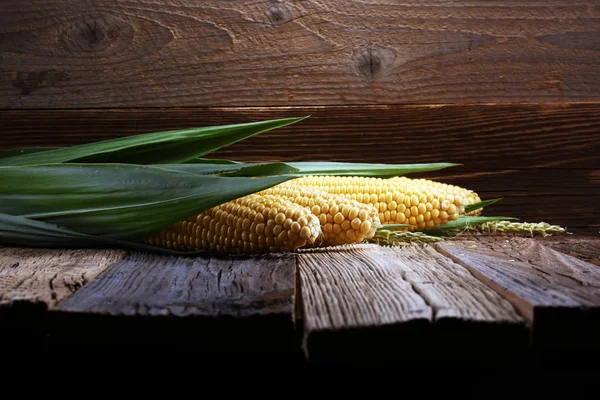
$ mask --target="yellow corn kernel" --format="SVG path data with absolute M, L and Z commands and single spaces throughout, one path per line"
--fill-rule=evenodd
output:
M 281 196 L 252 194 L 212 208 L 173 225 L 149 239 L 149 243 L 176 249 L 195 250 L 203 250 L 220 253 L 249 253 L 275 251 L 290 251 L 314 243 L 321 234 L 319 220 L 309 209 L 286 199 Z
M 374 236 L 377 228 L 380 224 L 377 209 L 372 206 L 349 198 L 349 196 L 326 192 L 321 190 L 299 186 L 290 186 L 283 184 L 262 191 L 257 195 L 274 195 L 296 204 L 306 204 L 312 202 L 311 213 L 320 220 L 322 235 L 321 245 L 335 245 L 355 243 L 358 238 L 363 240 Z M 370 231 L 363 232 L 359 223 L 351 223 L 355 219 L 361 221 L 369 221 Z M 346 234 L 350 230 L 355 232 L 352 234 Z
M 389 224 L 406 223 L 410 224 L 409 230 L 423 229 L 427 226 L 426 221 L 434 221 L 434 226 L 458 219 L 459 214 L 464 213 L 464 206 L 479 201 L 477 195 L 473 192 L 460 187 L 424 179 L 412 179 L 401 177 L 386 179 L 362 177 L 318 176 L 306 176 L 278 185 L 287 188 L 310 188 L 330 193 L 345 195 L 356 194 L 356 198 L 362 202 L 375 207 L 381 224 Z

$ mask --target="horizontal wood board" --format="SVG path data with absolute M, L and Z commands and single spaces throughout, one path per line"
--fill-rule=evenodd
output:
M 19 304 L 40 305 L 44 308 L 53 308 L 57 303 L 71 295 L 88 282 L 92 280 L 108 268 L 125 258 L 127 252 L 120 250 L 89 250 L 47 249 L 0 247 L 0 308 L 13 306 Z
M 467 238 L 436 245 L 441 254 L 429 246 L 389 249 L 365 245 L 331 251 L 314 250 L 300 255 L 298 288 L 294 288 L 294 257 L 181 258 L 136 252 L 124 259 L 125 251 L 1 248 L 2 280 L 1 337 L 36 349 L 38 345 L 61 348 L 70 343 L 95 343 L 95 350 L 129 352 L 149 345 L 159 352 L 200 350 L 218 354 L 236 352 L 276 351 L 289 357 L 278 361 L 300 360 L 299 350 L 302 327 L 307 333 L 304 344 L 311 361 L 328 363 L 404 359 L 514 359 L 527 354 L 527 332 L 521 316 L 532 322 L 534 351 L 544 357 L 578 354 L 582 359 L 597 353 L 598 266 L 581 261 L 597 258 L 597 238 L 574 235 L 531 240 L 506 236 Z M 542 295 L 550 304 L 526 297 L 527 292 Z M 450 259 L 443 256 L 442 245 L 456 250 Z M 483 266 L 470 267 L 474 256 Z M 559 253 L 549 248 L 554 243 L 560 244 Z M 566 255 L 576 250 L 580 260 Z M 523 268 L 535 271 L 527 277 Z M 480 244 L 492 240 L 488 249 Z
M 526 320 L 533 324 L 533 342 L 536 346 L 536 350 L 545 353 L 566 353 L 592 357 L 600 354 L 597 338 L 600 333 L 600 269 L 597 265 L 591 264 L 548 247 L 535 240 L 512 237 L 501 238 L 495 237 L 473 237 L 472 240 L 459 240 L 434 244 L 438 251 L 467 268 L 472 274 L 511 302 Z
M 298 261 L 301 287 L 305 336 L 304 347 L 310 361 L 320 363 L 332 363 L 381 360 L 387 361 L 401 359 L 476 359 L 482 356 L 481 346 L 485 346 L 485 356 L 491 358 L 523 358 L 527 351 L 528 331 L 522 319 L 515 311 L 511 304 L 468 273 L 466 269 L 441 255 L 428 245 L 393 249 L 384 248 L 374 245 L 358 245 L 334 250 L 307 251 L 300 253 Z M 493 348 L 485 344 L 494 343 Z
M 106 2 L 4 0 L 0 6 L 0 108 L 58 108 L 210 106 L 307 105 L 442 103 L 587 102 L 600 100 L 600 10 L 595 0 L 512 1 L 499 3 L 492 1 L 472 2 L 464 0 L 449 2 L 391 1 L 307 1 L 288 3 L 252 0 L 187 2 L 118 0 Z
M 60 311 L 94 313 L 115 315 L 158 316 L 171 316 L 183 317 L 195 315 L 210 317 L 227 316 L 244 318 L 256 315 L 283 314 L 291 317 L 293 309 L 295 261 L 294 255 L 267 255 L 260 257 L 181 257 L 135 252 L 69 298 L 60 303 L 56 309 Z
M 282 353 L 273 357 L 287 362 L 300 356 L 294 329 L 295 259 L 293 255 L 269 255 L 257 257 L 179 257 L 135 252 L 57 306 L 49 316 L 49 328 L 52 344 L 59 345 L 97 340 L 126 351 L 138 349 L 141 344 L 151 346 L 160 354 L 184 351 L 233 354 L 251 352 Z
M 540 239 L 541 243 L 548 247 L 592 264 L 594 264 L 600 267 L 600 238 L 591 236 L 582 236 L 576 235 L 575 237 L 563 236 L 552 236 Z

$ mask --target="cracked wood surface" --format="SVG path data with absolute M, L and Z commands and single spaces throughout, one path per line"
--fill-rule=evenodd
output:
M 412 288 L 424 298 L 434 311 L 434 320 L 455 319 L 471 322 L 512 323 L 522 323 L 523 319 L 519 316 L 511 304 L 472 276 L 464 267 L 441 255 L 429 245 L 422 246 L 412 246 L 404 248 L 385 248 L 381 253 L 381 262 L 389 262 L 401 271 L 404 279 L 411 284 Z
M 600 268 L 591 264 L 561 253 L 544 246 L 535 240 L 515 237 L 473 237 L 473 240 L 465 240 L 439 243 L 435 245 L 441 253 L 448 256 L 468 269 L 497 290 L 503 292 L 518 308 L 528 320 L 534 321 L 534 312 L 536 307 L 563 307 L 575 309 L 600 307 Z
M 156 354 L 179 352 L 200 352 L 232 357 L 238 362 L 253 362 L 246 354 L 260 352 L 262 360 L 278 363 L 302 359 L 294 329 L 295 259 L 293 255 L 267 255 L 259 257 L 179 257 L 135 252 L 67 299 L 63 300 L 49 316 L 50 343 L 60 346 L 93 342 L 100 348 L 110 351 L 126 352 L 150 346 Z M 225 358 L 216 357 L 215 362 L 222 363 Z
M 260 257 L 179 257 L 135 252 L 57 306 L 58 311 L 130 316 L 167 316 L 246 317 L 273 314 L 282 314 L 288 316 L 291 322 L 293 310 L 295 259 L 289 255 L 276 255 Z
M 41 304 L 47 308 L 53 308 L 57 303 L 66 298 L 114 264 L 123 259 L 127 253 L 120 250 L 79 250 L 0 247 L 0 308 L 12 306 L 16 303 L 29 304 Z
M 473 237 L 472 240 L 461 240 L 439 243 L 434 246 L 442 253 L 465 267 L 476 277 L 510 301 L 529 322 L 533 324 L 533 341 L 540 346 L 552 348 L 548 351 L 561 351 L 565 349 L 592 350 L 600 354 L 600 346 L 597 339 L 600 334 L 600 267 L 554 250 L 535 240 L 515 237 Z
M 472 276 L 466 269 L 440 254 L 428 245 L 393 249 L 383 248 L 373 245 L 361 245 L 333 251 L 306 251 L 299 255 L 298 264 L 301 287 L 305 336 L 304 348 L 309 358 L 316 362 L 338 362 L 367 358 L 386 359 L 393 357 L 408 358 L 449 357 L 468 358 L 482 356 L 477 354 L 484 342 L 494 342 L 493 350 L 486 349 L 486 355 L 493 357 L 517 357 L 525 355 L 528 341 L 528 329 L 511 304 Z
M 0 108 L 73 108 L 190 106 L 323 105 L 356 104 L 437 103 L 583 102 L 600 100 L 599 9 L 595 0 L 520 1 L 500 6 L 495 2 L 471 2 L 464 0 L 431 4 L 412 1 L 391 2 L 383 0 L 361 1 L 313 0 L 298 2 L 256 1 L 252 0 L 185 2 L 166 0 L 84 2 L 73 0 L 4 0 L 0 6 Z
M 558 251 L 598 266 L 600 267 L 600 237 L 582 236 L 568 237 L 570 236 L 552 236 L 544 238 L 538 239 L 544 245 Z

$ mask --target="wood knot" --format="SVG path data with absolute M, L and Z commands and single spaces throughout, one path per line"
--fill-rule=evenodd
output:
M 292 20 L 296 11 L 297 11 L 294 7 L 279 3 L 277 3 L 267 9 L 265 13 L 269 21 L 273 25 L 279 25 L 283 24 Z
M 73 22 L 63 33 L 62 42 L 65 48 L 71 52 L 80 53 L 92 53 L 96 56 L 106 56 L 128 46 L 133 39 L 134 34 L 134 30 L 132 26 L 123 20 L 107 15 L 95 15 L 91 16 L 86 16 Z
M 391 66 L 395 60 L 396 54 L 395 50 L 391 48 L 375 45 L 368 45 L 360 47 L 355 51 L 354 58 L 357 71 L 362 75 L 369 78 L 374 78 L 382 73 L 383 71 Z
M 69 80 L 68 74 L 63 71 L 59 71 L 52 69 L 50 70 L 46 70 L 30 72 L 18 72 L 15 81 L 13 82 L 13 86 L 20 89 L 22 95 L 26 95 L 31 94 L 37 90 L 54 86 L 59 86 L 60 82 Z

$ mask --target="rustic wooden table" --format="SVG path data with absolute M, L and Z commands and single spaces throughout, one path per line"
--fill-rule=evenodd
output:
M 418 2 L 312 0 L 292 2 L 246 0 L 187 2 L 164 0 L 147 1 L 7 0 L 0 2 L 0 149 L 42 146 L 68 146 L 147 132 L 311 115 L 300 123 L 228 146 L 209 156 L 244 161 L 335 161 L 389 163 L 455 162 L 463 166 L 417 176 L 468 187 L 486 199 L 504 197 L 502 201 L 486 208 L 486 215 L 503 215 L 564 226 L 576 235 L 548 239 L 483 238 L 396 250 L 365 246 L 328 253 L 306 252 L 282 257 L 178 258 L 112 250 L 52 250 L 0 248 L 0 338 L 13 345 L 1 350 L 58 350 L 61 356 L 85 347 L 85 354 L 142 352 L 163 353 L 205 351 L 219 359 L 275 360 L 289 364 L 393 363 L 399 360 L 506 360 L 591 359 L 598 356 L 600 189 L 600 11 L 597 0 L 450 1 Z
M 436 244 L 392 248 L 365 244 L 327 250 L 315 248 L 297 253 L 248 257 L 179 257 L 104 249 L 92 250 L 0 248 L 0 331 L 6 341 L 27 343 L 27 347 L 48 351 L 66 346 L 84 346 L 94 352 L 116 351 L 126 354 L 150 347 L 157 354 L 201 351 L 217 357 L 271 360 L 293 364 L 377 364 L 409 360 L 468 360 L 490 362 L 569 359 L 594 359 L 600 352 L 600 237 L 566 236 L 538 239 L 478 236 L 446 241 Z

